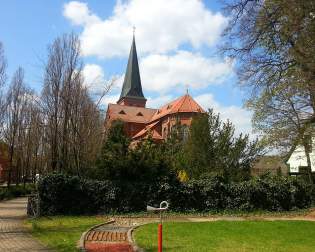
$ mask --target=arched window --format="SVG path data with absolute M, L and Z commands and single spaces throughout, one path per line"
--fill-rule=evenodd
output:
M 187 141 L 189 134 L 189 126 L 187 125 L 182 125 L 182 135 L 183 141 Z

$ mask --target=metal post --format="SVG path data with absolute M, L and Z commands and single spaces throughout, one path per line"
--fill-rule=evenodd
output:
M 147 211 L 158 211 L 160 215 L 160 223 L 158 225 L 158 252 L 162 252 L 162 238 L 163 240 L 162 231 L 162 212 L 167 210 L 169 205 L 167 201 L 162 201 L 159 208 L 156 208 L 151 206 L 147 206 Z
M 162 252 L 162 225 L 161 222 L 158 226 L 158 252 Z

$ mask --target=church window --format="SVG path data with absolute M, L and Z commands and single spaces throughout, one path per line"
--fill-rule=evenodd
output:
M 182 128 L 182 135 L 183 141 L 187 141 L 189 134 L 189 126 L 187 125 L 183 125 Z
M 125 110 L 122 110 L 118 113 L 121 114 L 127 114 L 123 111 Z
M 143 116 L 143 115 L 140 111 L 139 113 L 138 111 L 137 116 Z

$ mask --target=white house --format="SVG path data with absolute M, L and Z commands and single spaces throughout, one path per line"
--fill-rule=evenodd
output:
M 306 167 L 307 165 L 307 161 L 304 147 L 300 145 L 298 145 L 292 153 L 287 161 L 287 165 L 288 164 L 290 168 L 289 169 L 290 173 L 297 173 L 301 170 L 298 169 L 301 167 Z M 315 149 L 314 142 L 315 144 L 315 139 L 313 136 L 312 138 L 312 151 L 310 154 L 311 164 L 311 168 L 312 172 L 315 172 Z

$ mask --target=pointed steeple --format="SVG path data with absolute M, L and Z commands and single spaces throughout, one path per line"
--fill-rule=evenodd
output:
M 132 45 L 131 47 L 129 56 L 128 63 L 125 75 L 122 89 L 120 97 L 117 103 L 119 104 L 133 106 L 139 106 L 144 107 L 146 102 L 146 100 L 143 94 L 142 90 L 141 81 L 138 62 L 134 33 L 133 36 Z

